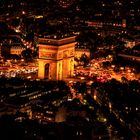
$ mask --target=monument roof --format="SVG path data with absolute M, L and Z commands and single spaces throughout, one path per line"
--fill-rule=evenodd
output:
M 53 45 L 58 46 L 71 43 L 75 42 L 75 37 L 77 36 L 72 35 L 74 36 L 64 36 L 60 38 L 61 37 L 57 37 L 51 38 L 53 37 L 49 36 L 45 38 L 38 38 L 38 43 L 41 44 Z

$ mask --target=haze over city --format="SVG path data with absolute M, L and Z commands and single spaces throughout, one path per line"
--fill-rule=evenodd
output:
M 107 0 L 41 0 L 37 1 L 33 0 L 1 0 L 0 3 L 0 132 L 0 140 L 79 140 L 138 140 L 140 136 L 140 57 L 140 9 L 138 0 L 115 0 L 111 1 Z

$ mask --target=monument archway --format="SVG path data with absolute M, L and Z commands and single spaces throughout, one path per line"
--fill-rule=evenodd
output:
M 71 77 L 73 75 L 74 67 L 74 62 L 75 46 L 76 42 L 75 41 L 75 36 L 70 36 L 72 37 L 68 37 L 59 39 L 55 39 L 39 38 L 39 46 L 38 44 L 39 50 L 39 61 L 38 59 L 39 64 L 38 77 L 42 79 L 46 78 L 54 80 L 61 80 L 67 77 Z
M 48 79 L 49 77 L 49 72 L 50 64 L 48 63 L 46 64 L 45 65 L 45 76 L 44 77 Z

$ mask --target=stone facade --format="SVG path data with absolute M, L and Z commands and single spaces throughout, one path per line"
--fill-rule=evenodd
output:
M 61 80 L 64 78 L 69 77 L 73 75 L 74 67 L 74 62 L 75 46 L 76 42 L 75 41 L 75 36 L 71 36 L 73 37 L 68 37 L 60 39 L 53 39 L 39 38 L 38 43 L 39 41 L 39 46 L 38 44 L 39 50 L 39 66 L 38 77 L 42 79 L 47 78 L 47 79 L 56 80 Z

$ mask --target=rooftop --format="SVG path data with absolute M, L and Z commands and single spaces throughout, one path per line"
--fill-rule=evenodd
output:
M 58 36 L 60 37 L 56 36 L 48 36 L 44 38 L 39 38 L 38 40 L 39 44 L 44 44 L 53 45 L 57 45 L 57 46 L 66 44 L 75 42 L 75 37 L 77 36 L 72 35 L 74 36 L 60 36 L 62 37 Z

